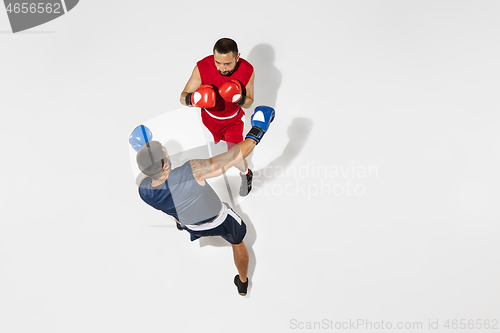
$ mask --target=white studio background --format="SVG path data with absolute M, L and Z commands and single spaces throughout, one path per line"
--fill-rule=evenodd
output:
M 500 3 L 496 1 L 282 1 L 223 2 L 213 1 L 81 1 L 71 12 L 47 24 L 13 35 L 5 12 L 0 13 L 0 106 L 3 142 L 0 187 L 0 332 L 277 332 L 300 331 L 309 322 L 363 320 L 375 322 L 422 322 L 425 332 L 429 321 L 452 319 L 500 319 L 499 252 L 500 121 L 498 92 L 500 87 Z M 252 286 L 248 297 L 240 297 L 231 281 L 236 273 L 230 247 L 191 243 L 187 234 L 178 232 L 169 218 L 144 204 L 139 198 L 129 160 L 127 136 L 135 126 L 179 107 L 179 96 L 197 60 L 211 53 L 214 42 L 223 36 L 237 40 L 243 58 L 250 60 L 256 67 L 256 104 L 274 104 L 277 118 L 251 158 L 256 168 L 269 171 L 256 178 L 256 189 L 238 207 L 250 226 Z

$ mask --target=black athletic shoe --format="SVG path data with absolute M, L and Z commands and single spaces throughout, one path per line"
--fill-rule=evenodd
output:
M 176 226 L 179 231 L 183 231 L 184 230 L 180 224 L 180 222 L 179 224 L 176 220 Z
M 249 169 L 248 168 L 248 172 L 246 175 L 242 175 L 240 174 L 242 181 L 239 192 L 240 196 L 245 196 L 249 194 L 252 188 L 252 182 L 253 174 L 251 170 Z
M 234 279 L 234 283 L 237 287 L 238 289 L 238 293 L 243 296 L 244 296 L 247 294 L 248 282 L 248 277 L 247 280 L 244 284 L 241 280 L 240 281 L 239 275 L 236 275 Z

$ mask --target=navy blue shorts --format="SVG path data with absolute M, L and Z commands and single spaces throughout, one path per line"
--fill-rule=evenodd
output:
M 215 236 L 220 236 L 227 241 L 232 244 L 240 244 L 243 240 L 246 234 L 246 225 L 243 221 L 232 209 L 233 208 L 228 207 L 229 209 L 226 219 L 218 226 L 212 229 L 195 231 L 191 230 L 186 227 L 183 229 L 189 232 L 191 237 L 191 241 L 195 240 L 202 237 Z

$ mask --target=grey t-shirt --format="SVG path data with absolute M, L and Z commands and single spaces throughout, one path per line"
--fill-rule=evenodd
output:
M 166 182 L 156 187 L 151 186 L 152 178 L 146 177 L 139 186 L 139 193 L 141 198 L 149 205 L 174 217 L 180 222 L 181 226 L 209 221 L 216 217 L 220 210 L 222 203 L 218 196 L 207 182 L 203 187 L 195 180 L 192 171 L 189 160 L 181 166 L 172 170 L 169 175 Z

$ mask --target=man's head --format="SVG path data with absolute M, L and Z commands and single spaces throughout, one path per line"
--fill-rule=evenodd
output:
M 238 48 L 236 43 L 234 40 L 227 38 L 222 38 L 217 41 L 213 48 L 215 64 L 217 68 L 221 75 L 226 76 L 230 76 L 236 70 L 240 54 L 238 52 Z
M 169 172 L 171 165 L 170 159 L 166 149 L 160 142 L 156 141 L 150 141 L 142 146 L 138 152 L 136 158 L 137 163 L 140 170 L 146 175 L 154 179 L 161 179 L 164 175 L 164 171 Z

